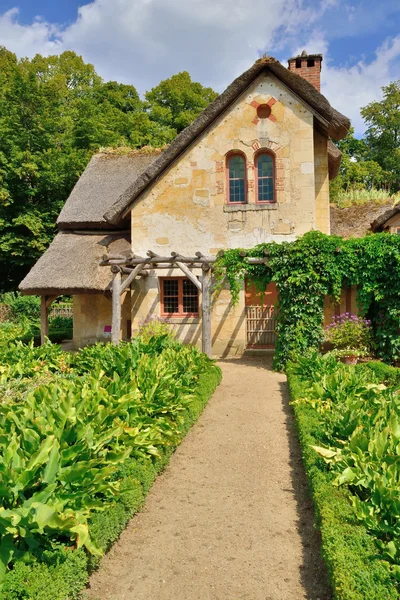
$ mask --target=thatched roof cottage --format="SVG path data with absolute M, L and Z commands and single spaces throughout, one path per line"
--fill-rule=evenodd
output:
M 134 151 L 127 154 L 101 153 L 93 157 L 68 199 L 57 221 L 60 231 L 48 249 L 21 283 L 20 288 L 24 294 L 42 295 L 42 329 L 45 336 L 48 306 L 58 294 L 71 294 L 74 299 L 74 343 L 79 346 L 106 338 L 111 328 L 114 343 L 127 338 L 143 319 L 159 317 L 172 323 L 183 341 L 202 344 L 204 350 L 215 355 L 240 353 L 247 347 L 268 347 L 274 344 L 274 290 L 269 290 L 270 305 L 269 316 L 260 320 L 261 308 L 248 281 L 236 307 L 231 307 L 229 290 L 222 290 L 217 299 L 210 296 L 213 263 L 218 252 L 230 247 L 249 247 L 261 242 L 290 240 L 314 228 L 330 233 L 329 182 L 338 172 L 341 154 L 333 142 L 344 138 L 350 127 L 349 120 L 333 108 L 319 90 L 322 55 L 303 55 L 289 59 L 288 69 L 272 57 L 263 57 L 239 77 L 219 96 L 163 151 Z

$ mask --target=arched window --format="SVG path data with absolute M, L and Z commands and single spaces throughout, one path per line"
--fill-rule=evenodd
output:
M 227 168 L 228 190 L 228 203 L 236 204 L 239 203 L 246 203 L 246 165 L 245 158 L 242 154 L 237 153 L 231 154 L 227 157 Z
M 274 180 L 275 176 L 274 158 L 270 153 L 264 152 L 260 152 L 256 157 L 255 165 L 256 169 L 257 185 L 257 202 L 268 202 L 270 203 L 275 201 L 275 184 Z

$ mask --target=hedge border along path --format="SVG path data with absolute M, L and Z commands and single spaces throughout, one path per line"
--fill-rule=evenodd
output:
M 356 518 L 350 504 L 346 487 L 338 488 L 332 485 L 332 476 L 327 470 L 323 461 L 311 447 L 320 443 L 322 422 L 318 412 L 309 405 L 301 404 L 293 405 L 304 463 L 314 503 L 317 522 L 322 538 L 322 553 L 328 568 L 328 572 L 336 600 L 395 600 L 400 598 L 396 586 L 387 569 L 377 558 L 377 549 L 372 538 L 362 524 Z M 290 364 L 287 371 L 288 383 L 292 400 L 303 398 L 302 382 L 290 369 Z
M 3 600 L 71 600 L 79 598 L 81 592 L 87 583 L 89 574 L 98 566 L 99 560 L 86 554 L 83 550 L 72 551 L 60 549 L 60 559 L 58 564 L 49 566 L 45 562 L 32 565 L 27 565 L 21 562 L 16 563 L 14 570 L 8 573 L 2 592 Z M 143 506 L 145 498 L 158 473 L 165 468 L 174 449 L 171 449 L 154 462 L 150 460 L 140 462 L 135 460 L 128 461 L 124 467 L 125 486 L 130 491 L 121 495 L 113 506 L 104 512 L 96 514 L 90 524 L 91 535 L 104 551 L 108 550 L 124 529 L 128 521 Z M 209 370 L 200 376 L 194 399 L 185 414 L 185 420 L 181 440 L 200 415 L 221 379 L 221 369 L 215 365 L 211 365 Z M 54 552 L 51 559 L 54 561 Z

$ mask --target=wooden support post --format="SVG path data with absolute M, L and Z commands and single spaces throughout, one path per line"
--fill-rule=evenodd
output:
M 197 278 L 184 263 L 177 261 L 176 264 L 188 278 L 200 291 L 202 290 L 202 286 L 198 279 Z
M 202 288 L 202 350 L 208 357 L 212 358 L 212 342 L 211 319 L 211 275 L 212 271 L 207 264 L 208 269 L 203 269 Z
M 130 285 L 137 275 L 138 275 L 145 265 L 146 264 L 138 264 L 128 276 L 126 280 L 121 284 L 120 289 L 120 296 L 124 292 L 126 288 Z
M 45 344 L 46 340 L 47 337 L 48 339 L 49 329 L 48 310 L 47 301 L 46 303 L 47 297 L 45 296 L 41 296 L 41 345 Z
M 114 272 L 114 276 L 112 284 L 112 327 L 111 340 L 114 346 L 120 344 L 121 330 L 121 300 L 120 296 L 121 284 L 121 273 L 118 267 L 115 267 L 111 270 Z

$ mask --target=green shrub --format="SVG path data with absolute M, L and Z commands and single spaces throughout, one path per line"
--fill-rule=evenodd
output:
M 32 322 L 40 319 L 40 305 L 41 301 L 39 296 L 24 296 L 17 292 L 7 292 L 1 296 L 0 301 L 8 306 L 11 312 L 11 317 L 13 321 L 17 322 L 25 318 Z
M 367 370 L 375 374 L 378 381 L 387 385 L 392 386 L 400 386 L 400 369 L 391 366 L 379 361 L 370 361 L 356 366 L 357 370 Z
M 321 412 L 318 401 L 319 385 L 325 390 L 325 404 L 328 389 L 341 387 L 344 393 L 351 391 L 353 398 L 356 394 L 355 387 L 364 385 L 364 379 L 358 384 L 353 368 L 343 365 L 336 365 L 340 374 L 335 387 L 333 381 L 327 386 L 324 381 L 330 377 L 335 377 L 335 366 L 331 357 L 317 358 L 314 365 L 308 358 L 309 366 L 290 363 L 287 371 L 289 387 L 292 398 L 303 458 L 316 512 L 316 516 L 322 539 L 322 553 L 326 562 L 334 594 L 335 600 L 394 600 L 399 598 L 397 586 L 388 567 L 388 563 L 381 558 L 373 536 L 364 522 L 358 518 L 350 502 L 350 494 L 347 486 L 335 487 L 334 476 L 321 456 L 315 451 L 314 446 L 320 447 L 327 444 L 332 431 L 332 423 L 327 422 Z M 313 372 L 313 376 L 308 379 L 307 370 Z M 318 372 L 321 365 L 323 370 L 319 378 Z

